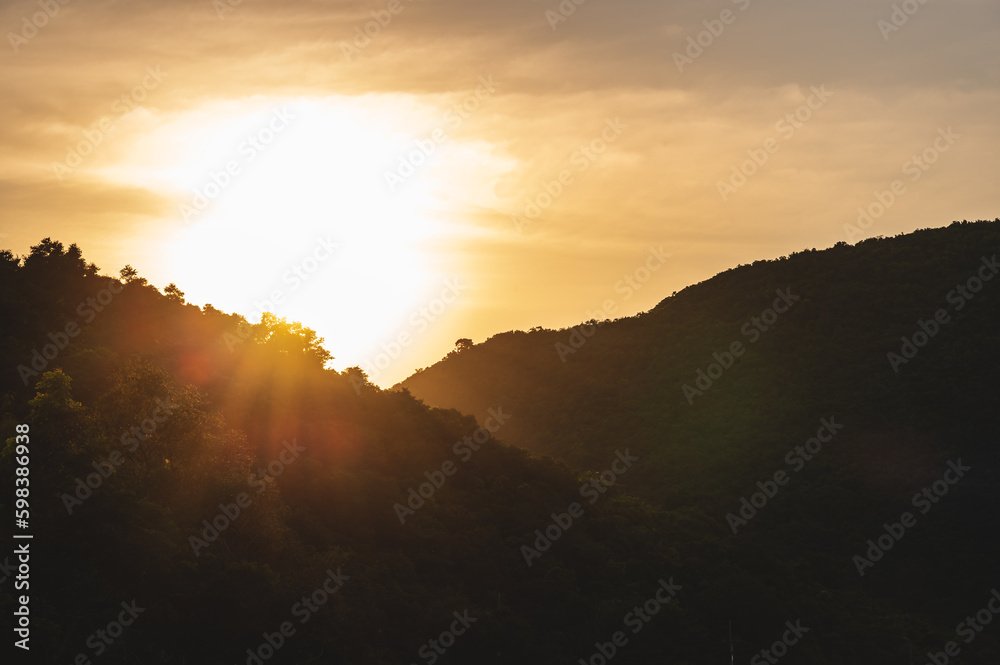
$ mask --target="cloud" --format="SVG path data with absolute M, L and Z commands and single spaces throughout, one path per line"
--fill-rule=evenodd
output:
M 401 0 L 396 14 L 386 14 L 390 0 L 269 2 L 245 0 L 220 13 L 213 0 L 71 0 L 15 53 L 8 41 L 38 9 L 37 2 L 0 2 L 0 27 L 7 48 L 0 60 L 0 137 L 0 202 L 9 213 L 6 244 L 25 249 L 40 229 L 67 242 L 130 232 L 138 245 L 149 227 L 177 224 L 175 194 L 144 176 L 183 153 L 193 174 L 212 168 L 177 147 L 212 143 L 197 128 L 236 125 L 243 109 L 295 99 L 362 109 L 384 129 L 379 149 L 396 146 L 385 158 L 345 161 L 343 152 L 328 151 L 329 172 L 370 177 L 373 193 L 400 151 L 423 137 L 488 74 L 500 82 L 497 91 L 456 127 L 428 165 L 406 182 L 402 196 L 434 198 L 433 214 L 452 232 L 436 245 L 491 268 L 483 297 L 505 302 L 503 265 L 515 265 L 533 279 L 563 284 L 562 275 L 588 265 L 594 247 L 606 247 L 610 270 L 625 267 L 631 252 L 664 241 L 674 254 L 671 290 L 734 264 L 844 240 L 843 225 L 900 174 L 903 163 L 927 147 L 940 127 L 952 126 L 962 137 L 870 231 L 891 234 L 961 218 L 996 217 L 996 160 L 1000 7 L 991 0 L 905 3 L 912 13 L 893 19 L 894 2 L 795 0 L 719 0 L 712 3 L 588 0 L 580 4 L 547 0 L 508 3 L 449 0 Z M 834 94 L 724 201 L 718 187 L 777 131 L 776 124 L 807 101 L 813 86 L 825 86 Z M 103 119 L 115 121 L 115 129 L 70 180 L 60 184 L 51 167 Z M 512 218 L 567 169 L 574 177 L 526 233 L 518 233 Z M 570 282 L 561 292 L 563 324 L 591 305 L 597 278 Z M 629 127 L 583 170 L 572 157 L 596 139 L 610 117 Z M 166 72 L 164 81 L 123 113 L 115 104 L 141 85 L 150 66 Z M 524 296 L 510 315 L 521 322 L 544 306 Z M 320 165 L 298 184 L 324 187 Z M 509 328 L 491 317 L 482 327 Z M 889 32 L 878 21 L 900 22 Z

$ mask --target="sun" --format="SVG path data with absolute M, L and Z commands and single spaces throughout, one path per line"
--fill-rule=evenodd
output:
M 188 301 L 239 313 L 256 322 L 265 310 L 316 329 L 335 358 L 333 367 L 372 366 L 388 344 L 412 331 L 407 322 L 457 278 L 467 281 L 458 256 L 464 243 L 483 241 L 484 230 L 462 222 L 462 209 L 484 209 L 496 204 L 492 183 L 515 164 L 491 143 L 450 132 L 449 100 L 382 94 L 315 98 L 260 97 L 217 101 L 174 113 L 138 109 L 125 118 L 88 176 L 146 190 L 169 202 L 167 213 L 135 233 L 156 250 L 146 255 L 153 268 L 143 274 L 180 285 Z M 413 345 L 436 344 L 432 353 L 414 353 L 383 373 L 379 385 L 388 385 L 451 350 L 450 329 L 438 326 L 470 302 L 468 297 L 435 320 L 435 329 Z
M 449 224 L 433 219 L 432 212 L 441 206 L 432 195 L 433 184 L 416 171 L 401 184 L 387 177 L 423 125 L 434 122 L 433 110 L 406 100 L 372 100 L 363 98 L 287 99 L 262 98 L 227 102 L 166 118 L 136 134 L 132 143 L 114 162 L 101 166 L 101 177 L 158 191 L 176 202 L 176 215 L 157 231 L 159 261 L 192 302 L 207 302 L 220 309 L 238 312 L 256 321 L 265 309 L 319 330 L 340 364 L 359 364 L 375 353 L 380 342 L 393 336 L 393 331 L 447 275 L 438 274 L 429 248 L 449 232 Z

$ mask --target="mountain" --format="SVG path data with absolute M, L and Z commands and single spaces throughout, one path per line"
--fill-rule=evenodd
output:
M 613 487 L 650 503 L 670 520 L 671 547 L 697 574 L 706 617 L 732 618 L 749 657 L 768 642 L 767 625 L 776 638 L 781 621 L 755 621 L 759 613 L 802 620 L 814 630 L 789 652 L 787 662 L 906 662 L 910 650 L 945 663 L 949 641 L 973 662 L 993 662 L 998 656 L 998 631 L 962 622 L 985 608 L 998 583 L 998 407 L 996 379 L 1000 374 L 1000 221 L 961 222 L 891 238 L 875 238 L 736 267 L 666 298 L 648 312 L 612 321 L 591 321 L 563 330 L 506 331 L 476 345 L 465 344 L 433 366 L 415 373 L 398 386 L 431 405 L 475 414 L 496 403 L 518 416 L 503 433 L 506 442 L 562 461 L 583 476 L 610 468 L 617 451 L 628 449 L 640 460 Z M 804 651 L 811 641 L 822 655 L 813 660 Z
M 725 663 L 732 620 L 735 654 L 744 663 L 906 662 L 910 651 L 991 663 L 1000 652 L 987 620 L 996 564 L 995 284 L 968 281 L 991 270 L 999 223 L 974 223 L 743 266 L 676 294 L 645 315 L 574 330 L 507 333 L 460 351 L 389 392 L 371 385 L 359 369 L 326 370 L 330 354 L 312 329 L 265 314 L 257 324 L 207 305 L 197 308 L 173 283 L 160 292 L 127 265 L 113 278 L 85 260 L 81 248 L 45 238 L 21 258 L 0 250 L 0 433 L 0 472 L 9 482 L 0 509 L 28 523 L 11 525 L 23 536 L 0 560 L 0 612 L 29 617 L 31 657 L 39 662 L 248 663 L 654 663 Z M 899 339 L 932 327 L 938 308 L 946 313 L 910 353 Z M 901 364 L 886 355 L 913 355 Z
M 614 491 L 580 515 L 578 478 L 564 466 L 502 443 L 503 434 L 517 417 L 499 408 L 472 416 L 428 407 L 406 393 L 381 391 L 353 369 L 342 373 L 323 368 L 329 354 L 310 329 L 266 314 L 258 324 L 207 306 L 189 305 L 175 284 L 159 292 L 127 265 L 115 279 L 84 260 L 81 248 L 45 238 L 24 258 L 0 251 L 0 361 L 0 467 L 5 483 L 0 509 L 8 517 L 18 510 L 20 539 L 0 557 L 0 610 L 27 625 L 16 639 L 35 662 L 225 663 L 545 663 L 591 653 L 594 633 L 683 572 L 659 513 L 644 502 Z M 699 652 L 698 629 L 704 622 L 678 598 L 662 623 L 693 636 L 680 640 L 647 634 L 621 662 L 670 653 L 680 662 Z

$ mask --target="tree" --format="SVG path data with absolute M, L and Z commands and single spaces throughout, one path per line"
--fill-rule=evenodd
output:
M 253 326 L 254 338 L 263 346 L 274 350 L 283 355 L 306 358 L 322 367 L 334 357 L 322 345 L 324 341 L 315 331 L 302 325 L 298 322 L 289 322 L 283 317 L 279 319 L 276 315 L 270 312 L 264 312 L 261 317 L 261 321 Z
M 164 289 L 164 293 L 167 297 L 167 298 L 180 304 L 185 304 L 184 293 L 177 287 L 175 283 L 169 283 Z
M 55 491 L 57 487 L 70 483 L 73 475 L 68 471 L 81 456 L 85 456 L 89 446 L 88 419 L 85 407 L 73 398 L 71 389 L 72 379 L 59 368 L 44 373 L 35 386 L 36 394 L 29 402 L 32 440 L 39 444 L 33 447 L 32 460 L 34 468 L 45 470 L 38 475 L 38 495 L 42 496 Z M 32 486 L 37 484 L 33 473 Z
M 455 350 L 459 352 L 473 347 L 474 345 L 473 341 L 468 338 L 459 338 L 455 343 L 456 348 Z
M 127 265 L 120 270 L 120 274 L 121 280 L 128 284 L 135 283 L 142 285 L 148 284 L 146 278 L 139 277 L 137 270 L 130 265 Z
M 9 250 L 0 250 L 0 276 L 6 276 L 10 277 L 14 276 L 20 266 L 20 260 Z
M 377 388 L 370 381 L 365 371 L 356 365 L 345 369 L 341 374 L 350 383 L 356 394 L 360 395 L 362 388 L 374 389 Z
M 50 238 L 44 238 L 39 244 L 32 246 L 30 254 L 23 260 L 23 266 L 32 278 L 46 285 L 53 285 L 63 283 L 78 277 L 88 277 L 97 275 L 99 269 L 92 263 L 87 265 L 82 256 L 82 252 L 76 244 L 71 244 L 67 250 L 61 242 L 54 241 Z

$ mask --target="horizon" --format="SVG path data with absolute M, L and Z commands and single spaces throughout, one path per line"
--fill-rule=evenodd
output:
M 8 618 L 11 661 L 186 663 L 605 665 L 764 663 L 792 665 L 999 662 L 998 530 L 988 528 L 1000 512 L 997 389 L 1000 276 L 1000 3 L 996 0 L 744 0 L 684 1 L 528 0 L 507 3 L 455 0 L 0 0 L 0 248 L 1 462 L 10 547 L 0 557 L 0 602 Z
M 664 294 L 650 306 L 638 311 L 621 311 L 618 305 L 619 298 L 610 298 L 585 313 L 581 318 L 559 326 L 539 326 L 499 329 L 488 333 L 480 340 L 473 339 L 473 344 L 484 343 L 494 336 L 510 332 L 530 332 L 536 329 L 555 331 L 572 330 L 591 320 L 614 322 L 623 318 L 646 314 L 664 301 L 690 287 L 706 282 L 723 273 L 758 262 L 780 261 L 796 254 L 812 251 L 828 251 L 843 242 L 850 246 L 868 240 L 877 240 L 887 238 L 879 233 L 853 242 L 839 241 L 828 247 L 802 248 L 780 256 L 759 258 L 729 266 L 697 282 L 681 285 L 669 294 Z M 457 346 L 455 341 L 426 365 L 410 367 L 397 361 L 407 350 L 409 343 L 401 342 L 401 337 L 409 334 L 405 331 L 380 343 L 380 347 L 366 358 L 363 365 L 338 362 L 335 351 L 325 339 L 321 345 L 334 356 L 326 364 L 326 368 L 341 372 L 351 367 L 362 367 L 371 383 L 383 389 L 388 389 L 403 382 L 419 371 L 430 368 L 446 357 Z M 285 297 L 276 298 L 273 290 L 262 298 L 255 300 L 248 312 L 220 310 L 227 314 L 241 314 L 250 325 L 258 323 L 265 312 L 275 313 L 278 317 L 317 331 L 319 337 L 324 337 L 308 318 L 300 319 L 283 316 L 280 311 Z M 416 309 L 402 327 L 418 328 L 422 331 L 430 327 L 438 310 L 432 304 Z M 659 266 L 649 270 L 645 279 L 632 275 L 627 275 L 617 283 L 616 293 L 623 297 L 640 290 Z M 1000 218 L 976 220 L 953 220 L 946 225 L 920 228 L 898 234 L 894 237 L 925 231 L 942 230 L 953 224 L 965 222 L 991 222 Z M 311 273 L 300 266 L 295 266 L 286 273 L 296 284 L 307 280 Z M 183 284 L 174 284 L 184 295 L 185 303 L 204 309 L 206 304 L 213 308 L 212 303 L 194 303 L 186 295 Z M 325 239 L 320 238 L 315 245 L 331 253 L 337 250 Z M 450 280 L 452 288 L 445 288 L 453 294 L 461 294 L 461 284 Z M 119 279 L 119 275 L 98 268 L 98 275 Z M 650 254 L 657 258 L 670 256 L 650 247 Z M 61 243 L 66 247 L 80 243 L 64 242 L 58 238 L 51 238 L 53 242 Z M 84 247 L 80 247 L 84 259 L 91 263 Z M 167 285 L 159 286 L 149 283 L 162 293 Z M 137 277 L 145 278 L 138 270 Z
M 483 339 L 500 330 L 571 326 L 613 298 L 624 316 L 646 311 L 671 292 L 741 263 L 812 248 L 995 215 L 997 76 L 999 8 L 989 2 L 824 5 L 743 0 L 705 5 L 614 6 L 597 2 L 486 6 L 455 2 L 295 3 L 275 7 L 247 2 L 175 0 L 155 7 L 11 1 L 0 10 L 8 47 L 0 63 L 0 91 L 10 100 L 0 132 L 0 203 L 8 212 L 2 240 L 19 255 L 45 235 L 78 245 L 109 275 L 129 263 L 154 285 L 177 283 L 191 302 L 249 316 L 279 293 L 270 311 L 316 328 L 341 367 L 368 364 L 403 335 L 410 342 L 376 382 L 393 383 L 444 356 L 459 338 Z M 615 285 L 641 268 L 650 247 L 671 257 L 626 299 Z M 322 243 L 340 244 L 336 257 Z

